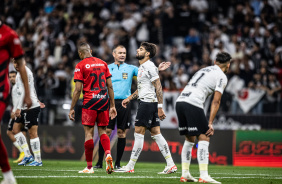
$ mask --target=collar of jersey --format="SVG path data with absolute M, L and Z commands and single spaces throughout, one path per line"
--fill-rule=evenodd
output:
M 140 65 L 141 66 L 145 64 L 145 63 L 149 63 L 149 61 L 152 61 L 150 59 Z

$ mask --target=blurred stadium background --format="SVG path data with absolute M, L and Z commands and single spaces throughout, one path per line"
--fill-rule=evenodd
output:
M 195 72 L 201 68 L 210 65 L 219 51 L 228 51 L 234 59 L 228 74 L 229 83 L 222 98 L 221 107 L 214 123 L 216 131 L 210 147 L 210 163 L 220 165 L 278 167 L 282 167 L 282 103 L 281 99 L 282 71 L 282 2 L 278 0 L 138 0 L 1 0 L 0 5 L 0 19 L 17 31 L 23 46 L 28 67 L 33 70 L 38 97 L 47 107 L 41 111 L 39 133 L 41 143 L 43 159 L 62 159 L 83 160 L 83 148 L 84 134 L 80 122 L 82 97 L 76 107 L 76 122 L 68 121 L 67 115 L 69 111 L 73 87 L 73 68 L 80 61 L 76 49 L 79 42 L 89 42 L 94 52 L 93 56 L 101 58 L 109 64 L 113 62 L 112 49 L 115 45 L 122 44 L 127 48 L 127 63 L 138 66 L 138 62 L 135 58 L 136 50 L 142 41 L 154 42 L 158 47 L 158 54 L 153 60 L 157 65 L 162 61 L 171 61 L 172 65 L 168 70 L 160 73 L 162 83 L 164 90 L 164 105 L 167 117 L 161 124 L 163 135 L 168 141 L 174 159 L 180 164 L 180 155 L 184 138 L 179 136 L 177 128 L 177 119 L 174 107 L 175 101 L 180 92 Z M 140 161 L 161 162 L 158 158 L 159 153 L 156 145 L 147 134 L 144 149 L 140 157 Z M 2 136 L 8 148 L 10 157 L 16 158 L 18 154 L 12 144 L 5 135 L 5 127 L 9 121 L 10 105 L 2 122 Z M 123 160 L 128 162 L 133 142 L 133 129 L 131 129 L 128 136 L 127 144 Z M 134 122 L 137 103 L 133 103 L 132 122 Z M 211 97 L 207 102 L 205 111 L 208 117 Z M 112 145 L 115 146 L 116 134 L 111 134 Z M 136 81 L 133 81 L 132 91 L 136 90 Z M 12 63 L 9 70 L 14 70 Z M 99 139 L 95 137 L 96 144 Z

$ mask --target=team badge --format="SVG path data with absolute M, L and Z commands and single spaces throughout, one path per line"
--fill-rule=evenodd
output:
M 122 73 L 122 77 L 123 79 L 127 79 L 128 77 L 128 73 Z

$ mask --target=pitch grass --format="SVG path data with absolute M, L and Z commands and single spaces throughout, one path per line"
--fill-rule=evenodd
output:
M 144 183 L 148 184 L 152 183 L 156 184 L 161 183 L 180 183 L 181 171 L 181 165 L 177 164 L 178 169 L 177 173 L 166 175 L 158 175 L 157 173 L 163 170 L 165 166 L 165 163 L 147 163 L 137 162 L 135 169 L 135 173 L 114 173 L 110 175 L 106 174 L 104 169 L 96 169 L 94 174 L 77 174 L 78 170 L 82 170 L 86 166 L 86 162 L 76 161 L 48 160 L 44 160 L 43 167 L 30 167 L 18 166 L 10 162 L 13 171 L 19 184 L 86 184 L 91 183 L 100 184 L 139 184 Z M 282 183 L 282 168 L 264 168 L 244 167 L 222 166 L 217 166 L 209 165 L 209 174 L 215 179 L 223 183 L 234 184 L 277 184 Z M 191 165 L 190 171 L 195 178 L 199 177 L 198 165 Z M 0 180 L 2 180 L 2 175 L 0 175 Z

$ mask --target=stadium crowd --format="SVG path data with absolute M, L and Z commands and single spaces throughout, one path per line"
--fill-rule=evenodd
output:
M 225 51 L 230 53 L 233 58 L 232 65 L 228 77 L 233 83 L 232 89 L 224 94 L 221 111 L 237 114 L 242 112 L 237 101 L 238 94 L 242 88 L 266 91 L 264 96 L 250 112 L 255 114 L 268 113 L 282 113 L 281 95 L 282 75 L 282 2 L 278 0 L 233 0 L 229 1 L 223 0 L 170 0 L 48 0 L 3 0 L 0 5 L 0 19 L 17 31 L 23 46 L 27 63 L 34 73 L 38 97 L 51 110 L 59 100 L 71 97 L 71 90 L 74 66 L 80 61 L 77 52 L 77 46 L 81 41 L 90 43 L 96 57 L 101 58 L 109 64 L 113 62 L 112 53 L 112 48 L 120 44 L 125 46 L 127 50 L 127 63 L 139 66 L 135 58 L 136 50 L 143 40 L 157 44 L 158 48 L 158 53 L 154 60 L 157 65 L 164 60 L 173 62 L 169 70 L 160 72 L 162 86 L 167 90 L 179 90 L 183 88 L 194 73 L 201 68 L 212 64 L 218 51 Z M 10 70 L 14 70 L 11 64 Z

